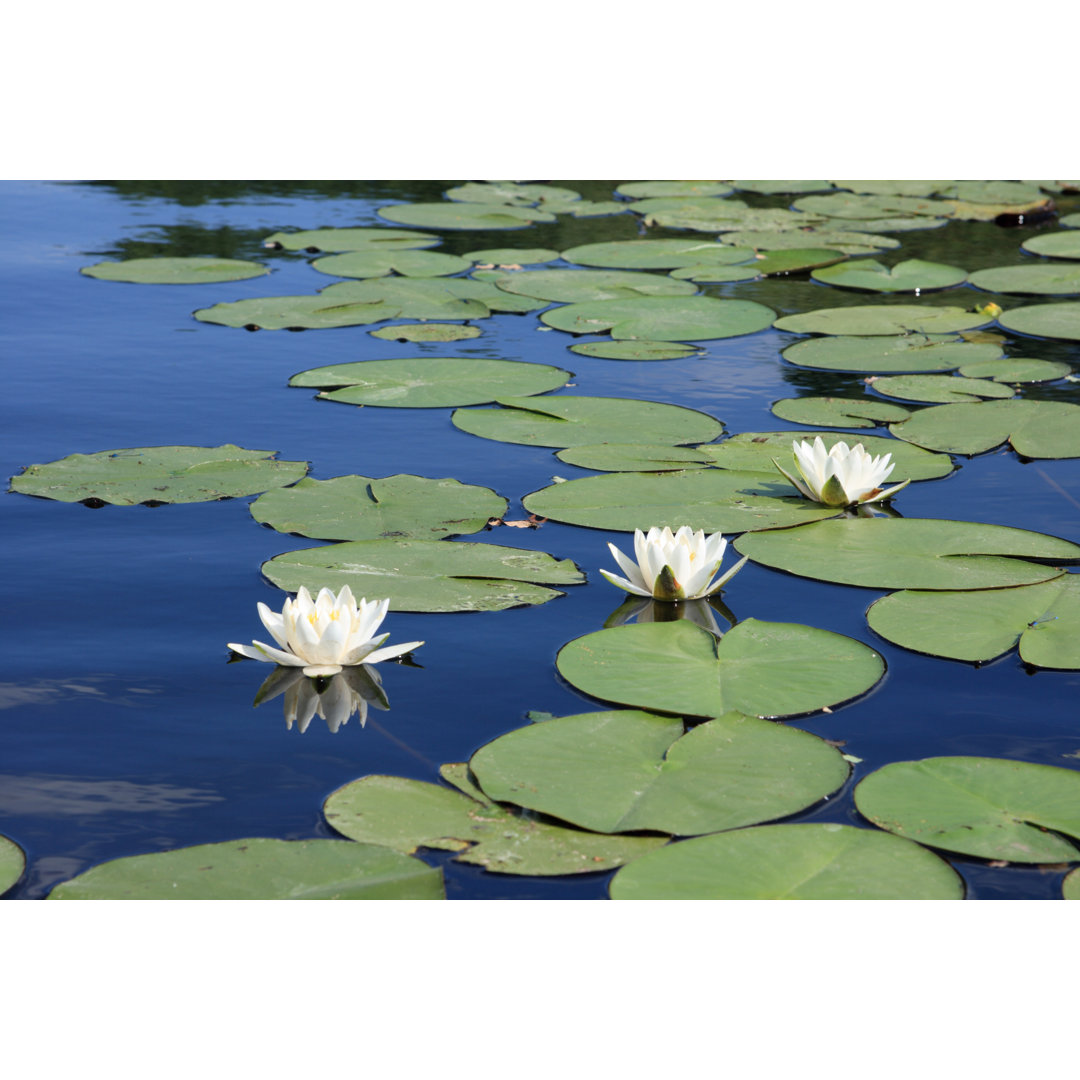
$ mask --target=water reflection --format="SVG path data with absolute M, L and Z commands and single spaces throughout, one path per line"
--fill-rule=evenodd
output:
M 357 665 L 344 668 L 341 672 L 329 677 L 310 678 L 297 668 L 277 667 L 260 687 L 254 702 L 256 707 L 283 694 L 286 726 L 291 731 L 295 723 L 300 733 L 305 732 L 316 714 L 325 721 L 330 732 L 335 734 L 354 714 L 358 715 L 361 728 L 366 725 L 368 706 L 385 711 L 390 708 L 377 669 L 372 665 Z
M 604 622 L 605 629 L 624 625 L 631 621 L 639 623 L 666 622 L 687 619 L 720 638 L 726 630 L 735 626 L 738 617 L 718 598 L 683 601 L 677 603 L 657 601 L 647 598 L 629 597 Z M 717 614 L 727 625 L 723 631 L 716 618 Z

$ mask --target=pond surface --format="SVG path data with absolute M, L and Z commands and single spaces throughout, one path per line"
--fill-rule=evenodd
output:
M 389 614 L 390 642 L 422 639 L 415 666 L 380 665 L 390 709 L 331 732 L 317 716 L 306 731 L 287 730 L 279 700 L 251 706 L 268 665 L 229 662 L 225 643 L 261 636 L 256 601 L 279 611 L 285 595 L 261 577 L 260 564 L 280 553 L 318 544 L 258 526 L 248 511 L 252 498 L 185 505 L 92 508 L 9 493 L 2 496 L 7 645 L 0 695 L 0 831 L 26 850 L 27 872 L 8 898 L 35 899 L 92 865 L 119 857 L 245 837 L 334 837 L 319 809 L 329 792 L 362 775 L 387 774 L 437 782 L 439 764 L 463 761 L 490 739 L 523 725 L 530 710 L 565 715 L 607 707 L 560 680 L 553 659 L 566 642 L 601 628 L 624 597 L 597 573 L 612 566 L 607 541 L 629 550 L 628 535 L 548 522 L 538 529 L 501 528 L 462 539 L 542 551 L 575 561 L 589 579 L 546 604 L 493 613 Z M 856 392 L 860 376 L 794 368 L 779 356 L 799 336 L 774 330 L 704 343 L 701 356 L 658 362 L 620 362 L 570 353 L 573 336 L 543 327 L 535 313 L 478 320 L 481 337 L 447 344 L 405 344 L 371 337 L 367 328 L 257 333 L 194 321 L 193 310 L 247 297 L 311 293 L 334 280 L 310 269 L 308 255 L 263 251 L 262 239 L 278 230 L 385 225 L 375 210 L 390 203 L 435 201 L 453 182 L 341 184 L 11 183 L 0 185 L 5 371 L 3 476 L 71 454 L 134 446 L 235 444 L 311 463 L 310 476 L 417 474 L 490 487 L 510 501 L 507 519 L 524 519 L 520 498 L 561 478 L 593 475 L 555 459 L 554 450 L 482 440 L 452 427 L 449 410 L 361 408 L 313 400 L 314 391 L 286 385 L 294 373 L 325 364 L 407 356 L 458 356 L 552 363 L 575 373 L 567 393 L 657 400 L 701 410 L 723 421 L 727 431 L 813 430 L 776 419 L 769 407 L 778 398 Z M 833 741 L 861 761 L 841 792 L 789 820 L 865 824 L 851 801 L 852 783 L 888 762 L 942 755 L 992 756 L 1075 768 L 1080 757 L 1079 673 L 1027 669 L 1015 651 L 983 667 L 919 655 L 881 640 L 867 627 L 865 611 L 884 591 L 826 584 L 748 564 L 724 593 L 736 617 L 802 623 L 862 640 L 884 655 L 888 674 L 869 694 L 847 705 L 788 723 Z M 911 485 L 896 501 L 904 517 L 949 518 L 1014 526 L 1080 540 L 1080 460 L 1023 461 L 1006 448 L 968 459 L 948 478 Z M 1053 220 L 1035 228 L 953 222 L 941 229 L 898 233 L 902 255 L 977 269 L 1019 262 L 1022 240 L 1057 227 Z M 95 281 L 78 270 L 103 259 L 203 254 L 266 261 L 270 276 L 225 284 L 154 286 Z M 610 873 L 544 879 L 492 874 L 425 850 L 423 859 L 444 869 L 449 899 L 605 899 Z M 453 253 L 496 247 L 552 247 L 639 237 L 639 219 L 627 214 L 496 232 L 447 232 L 437 251 Z M 892 301 L 821 285 L 804 276 L 700 287 L 706 295 L 757 300 L 782 315 L 816 308 Z M 1064 871 L 951 857 L 973 899 L 1060 898 Z M 1011 354 L 1076 363 L 1076 343 L 1013 338 Z M 967 287 L 923 296 L 924 302 L 966 306 L 994 298 L 1008 308 L 1039 300 L 995 297 Z M 1080 384 L 1061 381 L 1024 390 L 1024 397 L 1080 403 Z M 610 199 L 615 182 L 557 182 L 596 200 Z M 754 205 L 786 207 L 788 197 L 745 197 Z M 1059 198 L 1062 214 L 1080 209 L 1080 197 Z

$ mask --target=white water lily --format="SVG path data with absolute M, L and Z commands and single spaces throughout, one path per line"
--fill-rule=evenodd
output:
M 425 643 L 420 640 L 379 649 L 390 633 L 373 636 L 387 613 L 389 600 L 368 601 L 362 598 L 357 605 L 349 586 L 344 586 L 336 596 L 330 589 L 322 588 L 314 602 L 305 587 L 300 587 L 295 600 L 286 600 L 280 616 L 262 603 L 258 604 L 259 615 L 267 630 L 281 648 L 275 648 L 256 640 L 250 647 L 229 642 L 229 649 L 246 657 L 290 667 L 302 667 L 306 676 L 326 676 L 336 674 L 346 667 L 363 663 L 372 664 L 404 654 Z
M 828 452 L 821 437 L 817 436 L 812 445 L 809 441 L 793 442 L 794 457 L 802 482 L 773 460 L 777 469 L 807 498 L 827 506 L 840 508 L 861 503 L 876 502 L 890 498 L 908 484 L 910 479 L 886 490 L 881 486 L 895 468 L 895 463 L 890 464 L 891 454 L 872 457 L 859 442 L 850 449 L 844 441 L 838 441 Z
M 622 578 L 605 570 L 599 571 L 609 582 L 633 594 L 669 602 L 704 598 L 716 592 L 738 572 L 747 560 L 743 559 L 719 579 L 713 580 L 721 564 L 728 543 L 719 532 L 706 538 L 702 530 L 692 531 L 689 526 L 681 526 L 674 535 L 669 526 L 662 529 L 654 527 L 646 534 L 636 529 L 634 541 L 637 563 L 627 557 L 612 544 L 608 545 L 616 561 L 628 578 Z

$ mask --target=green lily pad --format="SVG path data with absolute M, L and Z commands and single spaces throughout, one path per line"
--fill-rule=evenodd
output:
M 915 180 L 836 180 L 832 182 L 836 187 L 846 189 L 858 194 L 889 195 L 899 195 L 915 197 L 927 197 L 938 194 L 947 189 L 951 181 Z
M 891 305 L 867 305 L 820 309 L 813 311 L 779 318 L 773 325 L 778 329 L 796 333 L 871 336 L 917 333 L 947 333 L 971 329 L 985 325 L 992 321 L 987 315 L 954 307 L 937 307 L 929 305 Z
M 379 208 L 378 216 L 395 223 L 435 229 L 502 230 L 524 228 L 536 222 L 555 222 L 555 215 L 544 210 L 491 203 L 447 202 L 402 204 Z
M 323 481 L 305 478 L 292 487 L 261 496 L 250 507 L 254 519 L 280 532 L 327 540 L 369 540 L 399 538 L 433 539 L 479 532 L 492 517 L 502 517 L 508 502 L 487 488 L 463 484 L 451 478 L 431 479 L 400 473 L 380 480 L 361 476 L 342 476 Z
M 903 260 L 890 268 L 873 259 L 862 259 L 814 270 L 811 275 L 813 279 L 835 287 L 876 292 L 917 292 L 954 287 L 963 284 L 967 277 L 967 271 L 952 266 L 916 259 Z
M 1065 402 L 1014 400 L 971 404 L 953 404 L 936 406 L 918 411 L 909 420 L 890 426 L 890 432 L 899 438 L 933 450 L 972 455 L 987 451 L 1008 441 L 1019 454 L 1031 458 L 1059 458 L 1080 457 L 1080 406 Z
M 728 182 L 737 190 L 751 192 L 763 195 L 788 195 L 812 193 L 826 191 L 833 188 L 833 182 L 821 180 L 733 180 Z
M 939 193 L 945 198 L 983 204 L 1025 204 L 1031 202 L 1045 201 L 1045 196 L 1037 184 L 1018 181 L 985 181 L 967 180 L 953 182 Z
M 1006 653 L 1019 644 L 1020 657 L 1025 662 L 1039 667 L 1080 670 L 1080 575 L 1067 574 L 1052 581 L 1015 588 L 954 592 L 900 591 L 873 603 L 867 613 L 870 628 L 888 640 L 916 652 L 973 662 L 988 661 Z
M 562 204 L 544 204 L 546 208 L 558 213 L 564 213 L 576 218 L 586 218 L 628 213 L 630 208 L 629 204 L 625 202 L 609 201 L 597 201 L 579 200 Z
M 514 803 L 597 832 L 614 833 L 648 830 L 679 835 L 694 835 L 756 824 L 801 811 L 841 787 L 851 771 L 840 752 L 815 735 L 732 711 L 684 733 L 682 720 L 634 710 L 616 710 L 555 718 L 510 732 L 481 747 L 470 760 L 470 768 L 486 794 L 497 801 Z
M 492 611 L 547 602 L 563 593 L 543 586 L 582 584 L 586 578 L 571 560 L 557 560 L 543 553 L 487 544 L 426 540 L 371 540 L 330 545 L 286 553 L 264 563 L 261 571 L 275 586 L 294 593 L 302 584 L 310 590 L 327 587 L 336 592 L 348 584 L 356 597 L 389 597 L 391 610 L 425 612 L 448 611 Z
M 977 402 L 983 399 L 1006 399 L 1014 396 L 1012 388 L 992 380 L 946 375 L 902 375 L 876 377 L 871 385 L 875 392 L 909 401 L 934 403 Z
M 237 301 L 220 303 L 194 312 L 193 316 L 197 321 L 248 329 L 324 329 L 366 324 L 407 316 L 400 305 L 377 301 L 358 301 L 350 303 L 331 298 L 305 295 L 301 296 L 255 297 Z M 450 308 L 442 309 L 435 317 L 467 319 L 484 317 L 487 309 L 478 304 L 464 309 Z
M 462 257 L 468 259 L 474 264 L 489 265 L 502 268 L 550 262 L 560 258 L 559 252 L 552 249 L 536 248 L 526 249 L 504 248 L 474 250 L 466 253 Z
M 988 378 L 994 381 L 1011 384 L 1048 382 L 1059 379 L 1070 373 L 1072 369 L 1069 364 L 1060 362 L 1018 357 L 995 359 L 962 364 L 958 370 L 960 375 L 973 378 Z
M 1080 867 L 1065 876 L 1062 885 L 1063 900 L 1080 900 Z
M 701 264 L 680 267 L 669 272 L 672 278 L 697 282 L 713 282 L 754 280 L 775 275 L 782 275 L 840 263 L 848 257 L 842 253 L 829 248 L 794 248 L 756 255 L 750 262 L 730 266 Z
M 606 359 L 637 361 L 653 361 L 675 359 L 680 359 L 701 354 L 700 348 L 668 342 L 658 342 L 641 339 L 626 341 L 606 341 L 581 343 L 570 346 L 570 351 L 582 355 Z
M 1080 341 L 1080 302 L 1065 302 L 1063 303 L 1037 305 L 1012 309 L 1003 313 L 998 320 L 1001 326 L 1018 333 L 1040 337 L 1076 341 Z
M 503 206 L 529 207 L 551 203 L 569 203 L 580 199 L 579 193 L 570 189 L 541 184 L 518 183 L 511 181 L 493 182 L 472 182 L 444 191 L 445 197 L 458 202 L 492 204 Z
M 0 836 L 0 896 L 10 890 L 21 878 L 25 869 L 25 855 L 21 848 L 15 842 L 4 836 Z
M 633 212 L 651 218 L 658 213 L 671 213 L 679 215 L 692 215 L 698 218 L 704 218 L 738 216 L 750 210 L 744 201 L 737 199 L 725 199 L 720 197 L 700 195 L 658 195 L 638 199 L 626 204 Z
M 675 229 L 689 229 L 702 232 L 717 233 L 740 230 L 757 231 L 793 231 L 826 222 L 826 218 L 784 209 L 760 209 L 741 206 L 733 199 L 714 199 L 695 206 L 692 200 L 678 200 L 685 205 L 674 205 L 675 200 L 645 200 L 631 204 L 631 209 L 643 215 L 645 224 Z
M 440 252 L 404 250 L 398 251 L 361 250 L 327 256 L 316 260 L 311 264 L 314 269 L 328 275 L 351 278 L 375 278 L 395 274 L 404 276 L 427 278 L 456 274 L 472 269 L 472 263 L 465 258 Z
M 498 408 L 458 409 L 452 415 L 452 421 L 459 429 L 478 436 L 499 441 L 562 448 L 602 442 L 623 441 L 627 432 L 649 441 L 674 445 L 715 439 L 723 430 L 723 424 L 707 414 L 679 406 L 634 399 L 558 395 L 550 398 L 502 397 L 497 399 Z
M 837 219 L 884 219 L 903 216 L 921 216 L 936 217 L 942 213 L 942 203 L 935 199 L 903 194 L 861 194 L 844 192 L 810 195 L 794 200 L 793 207 L 801 211 Z
M 818 426 L 850 428 L 872 428 L 885 423 L 905 420 L 910 414 L 909 410 L 871 398 L 857 399 L 826 397 L 806 397 L 800 398 L 780 399 L 774 403 L 771 410 L 776 417 L 795 423 Z
M 701 455 L 719 468 L 743 471 L 757 471 L 776 474 L 773 458 L 783 463 L 792 458 L 792 445 L 794 441 L 803 439 L 807 433 L 792 431 L 739 433 L 719 443 L 698 447 L 693 453 Z M 895 466 L 893 483 L 903 479 L 922 480 L 939 478 L 950 474 L 955 467 L 949 455 L 929 452 L 895 439 L 860 434 L 857 438 L 841 433 L 823 433 L 821 437 L 827 450 L 840 441 L 861 443 L 869 454 L 876 456 L 891 454 Z
M 562 259 L 585 266 L 622 269 L 671 269 L 684 266 L 713 265 L 727 265 L 742 262 L 755 256 L 751 247 L 741 248 L 700 239 L 642 239 L 585 244 L 562 251 Z
M 575 334 L 596 334 L 610 331 L 613 340 L 641 338 L 657 341 L 698 341 L 752 334 L 770 327 L 775 313 L 770 309 L 753 301 L 720 299 L 701 296 L 660 296 L 569 304 L 543 312 L 540 319 L 547 325 Z
M 1018 203 L 987 203 L 959 200 L 942 200 L 944 211 L 952 218 L 959 221 L 993 221 L 1000 217 L 1014 218 L 1019 224 L 1030 215 L 1049 215 L 1053 206 L 1052 200 L 1046 196 L 1041 196 L 1028 202 Z
M 324 839 L 293 841 L 265 838 L 248 838 L 118 859 L 98 865 L 51 890 L 49 900 L 227 900 L 304 899 L 430 900 L 445 899 L 441 870 L 389 848 Z
M 525 271 L 496 279 L 495 285 L 505 291 L 548 301 L 567 302 L 581 302 L 620 299 L 633 299 L 644 296 L 692 296 L 696 291 L 693 284 L 674 280 L 669 277 L 633 271 L 615 270 L 549 269 L 545 270 Z
M 1047 257 L 1066 259 L 1080 259 L 1080 225 L 1072 229 L 1055 232 L 1042 233 L 1023 242 L 1021 246 L 1024 251 Z
M 133 505 L 146 502 L 163 503 L 192 503 L 250 495 L 294 483 L 307 473 L 308 463 L 271 460 L 277 451 L 248 450 L 229 444 L 215 447 L 171 446 L 130 448 L 72 455 L 56 461 L 29 467 L 11 479 L 11 491 L 68 502 L 92 500 L 119 505 Z
M 807 823 L 758 826 L 679 842 L 642 858 L 615 874 L 609 890 L 613 900 L 962 900 L 965 892 L 962 879 L 943 859 L 912 842 L 881 832 L 833 823 Z
M 462 357 L 424 357 L 361 361 L 310 369 L 291 377 L 290 386 L 337 388 L 317 396 L 327 400 L 384 407 L 433 408 L 482 404 L 505 395 L 527 396 L 545 393 L 565 385 L 572 376 L 570 372 L 549 365 Z
M 1003 353 L 999 345 L 989 343 L 981 344 L 968 343 L 957 335 L 931 334 L 911 334 L 895 337 L 873 337 L 827 336 L 800 341 L 781 351 L 784 359 L 799 366 L 828 370 L 873 373 L 895 373 L 948 371 L 966 363 L 997 360 Z
M 736 549 L 756 562 L 804 577 L 877 589 L 995 589 L 1050 580 L 1062 576 L 1059 567 L 1024 560 L 1032 559 L 1060 564 L 1080 562 L 1080 546 L 1044 534 L 1003 526 L 946 520 L 879 518 L 835 518 L 792 529 L 749 534 L 736 540 Z
M 557 483 L 526 496 L 522 501 L 528 512 L 557 521 L 594 528 L 629 531 L 667 525 L 674 529 L 683 525 L 726 534 L 799 525 L 835 515 L 837 511 L 793 494 L 791 485 L 779 476 L 714 469 L 659 473 L 614 473 Z
M 805 248 L 809 246 L 832 249 L 847 255 L 867 255 L 899 247 L 901 242 L 890 237 L 850 230 L 840 230 L 814 227 L 788 232 L 778 232 L 749 229 L 729 232 L 724 235 L 724 242 L 744 248 L 767 251 Z
M 937 757 L 917 761 L 895 762 L 877 770 L 858 784 L 853 795 L 859 812 L 884 830 L 930 846 L 975 857 L 1021 863 L 1056 863 L 1080 860 L 1080 850 L 1064 837 L 1080 838 L 1080 772 L 1057 767 L 1003 759 L 972 757 Z
M 474 326 L 438 323 L 419 323 L 390 326 L 367 332 L 373 337 L 383 340 L 410 342 L 445 342 L 472 339 L 482 335 L 481 329 Z
M 571 685 L 592 696 L 632 707 L 687 716 L 719 717 L 730 711 L 761 717 L 782 717 L 808 713 L 844 702 L 863 694 L 879 681 L 885 670 L 880 655 L 862 643 L 835 633 L 798 624 L 765 622 L 750 618 L 739 623 L 718 641 L 712 634 L 686 620 L 662 623 L 631 624 L 588 634 L 565 645 L 556 658 L 558 670 Z
M 1057 223 L 1064 228 L 1080 229 L 1080 212 L 1061 216 Z M 1076 185 L 1074 183 L 1071 190 L 1076 191 Z M 1046 190 L 1053 190 L 1050 187 Z
M 980 289 L 997 293 L 1045 295 L 1067 295 L 1080 293 L 1080 267 L 1066 264 L 1039 263 L 1033 264 L 990 268 L 971 274 L 970 283 Z
M 670 197 L 682 197 L 723 196 L 731 194 L 733 188 L 727 184 L 716 181 L 684 181 L 655 180 L 629 182 L 620 185 L 615 189 L 617 193 L 633 199 L 640 199 Z
M 404 250 L 430 247 L 440 243 L 440 238 L 434 234 L 376 227 L 372 228 L 333 228 L 285 233 L 277 232 L 266 238 L 262 245 L 267 248 L 295 251 L 313 251 L 338 252 L 371 249 L 382 251 Z
M 583 468 L 604 472 L 660 472 L 704 468 L 710 464 L 708 455 L 696 450 L 685 447 L 660 444 L 633 444 L 604 443 L 578 446 L 559 451 L 555 456 L 561 461 Z
M 454 861 L 478 865 L 494 873 L 541 876 L 598 872 L 622 865 L 668 842 L 666 836 L 637 837 L 607 836 L 539 821 L 510 808 L 497 805 L 469 781 L 466 764 L 442 765 L 440 774 L 461 790 L 404 778 L 376 775 L 363 777 L 336 790 L 325 800 L 324 813 L 331 826 L 352 840 L 382 845 L 408 855 L 421 847 L 459 852 Z
M 884 218 L 862 219 L 845 219 L 842 224 L 849 230 L 858 232 L 877 233 L 903 232 L 941 228 L 948 224 L 948 219 L 924 216 L 910 217 L 892 216 Z
M 218 283 L 248 279 L 269 274 L 271 269 L 253 261 L 207 257 L 156 257 L 104 262 L 80 269 L 82 274 L 101 280 L 147 284 L 189 284 Z

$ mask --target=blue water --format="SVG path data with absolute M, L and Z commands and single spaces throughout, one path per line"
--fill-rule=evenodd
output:
M 390 614 L 391 642 L 424 639 L 418 667 L 380 666 L 391 708 L 331 734 L 317 716 L 304 734 L 286 729 L 279 700 L 251 707 L 268 665 L 227 663 L 226 643 L 261 636 L 257 600 L 279 609 L 285 595 L 260 577 L 260 563 L 277 554 L 318 543 L 278 534 L 253 522 L 248 498 L 194 505 L 90 508 L 8 493 L 1 496 L 6 642 L 0 686 L 0 831 L 26 849 L 28 872 L 9 898 L 41 898 L 58 882 L 110 858 L 249 836 L 300 838 L 336 835 L 321 821 L 321 802 L 337 787 L 364 774 L 383 773 L 436 781 L 439 763 L 465 760 L 483 743 L 523 724 L 530 709 L 562 715 L 603 707 L 560 681 L 553 660 L 563 643 L 599 628 L 623 597 L 595 572 L 612 565 L 605 542 L 626 546 L 626 535 L 548 523 L 538 530 L 499 529 L 471 539 L 543 551 L 578 562 L 590 581 L 546 605 L 496 613 Z M 0 185 L 4 476 L 73 453 L 143 445 L 232 443 L 311 463 L 310 476 L 418 474 L 489 486 L 512 502 L 507 517 L 524 517 L 519 500 L 552 479 L 590 474 L 555 459 L 553 450 L 482 441 L 451 426 L 449 410 L 364 409 L 313 400 L 313 391 L 287 387 L 288 377 L 305 368 L 353 360 L 430 355 L 505 358 L 556 364 L 576 373 L 570 393 L 647 398 L 698 408 L 724 421 L 729 431 L 800 429 L 769 414 L 778 397 L 853 389 L 853 378 L 790 368 L 778 355 L 796 337 L 774 331 L 707 344 L 704 357 L 644 364 L 593 359 L 569 353 L 570 335 L 542 330 L 535 314 L 481 320 L 481 338 L 429 346 L 377 340 L 362 327 L 326 331 L 252 333 L 194 321 L 194 309 L 250 296 L 310 293 L 335 280 L 310 269 L 307 256 L 262 252 L 260 239 L 278 229 L 379 224 L 375 209 L 392 201 L 428 201 L 450 183 L 306 190 L 292 187 L 201 189 L 11 182 Z M 891 761 L 950 754 L 998 756 L 1074 768 L 1080 759 L 1079 672 L 1028 672 L 1014 653 L 982 668 L 905 652 L 870 633 L 863 612 L 882 592 L 812 582 L 749 564 L 724 595 L 738 617 L 800 622 L 850 635 L 880 650 L 889 668 L 883 683 L 855 703 L 796 722 L 861 758 L 854 780 Z M 1018 526 L 1080 539 L 1080 461 L 1021 462 L 1008 450 L 967 459 L 950 478 L 911 485 L 897 504 L 905 516 L 948 517 Z M 217 254 L 266 260 L 275 272 L 252 281 L 200 286 L 139 286 L 92 280 L 77 271 L 102 259 L 152 254 Z M 931 232 L 898 234 L 905 254 L 977 268 L 1020 261 L 1018 245 L 1035 230 L 954 224 Z M 610 874 L 544 879 L 496 875 L 426 852 L 422 857 L 444 867 L 450 898 L 604 898 Z M 638 235 L 630 215 L 509 232 L 448 235 L 440 251 L 461 252 L 483 247 L 554 247 Z M 972 898 L 1060 898 L 1061 869 L 1001 867 L 955 858 Z M 772 282 L 704 287 L 712 295 L 757 299 L 782 312 L 874 300 L 811 283 Z M 793 820 L 860 823 L 848 787 Z M 1010 354 L 1076 361 L 1077 345 L 1025 339 Z M 969 304 L 987 295 L 965 288 L 928 296 L 927 302 Z M 1035 390 L 1037 396 L 1080 402 L 1076 383 Z M 610 185 L 566 183 L 592 198 L 610 197 Z

